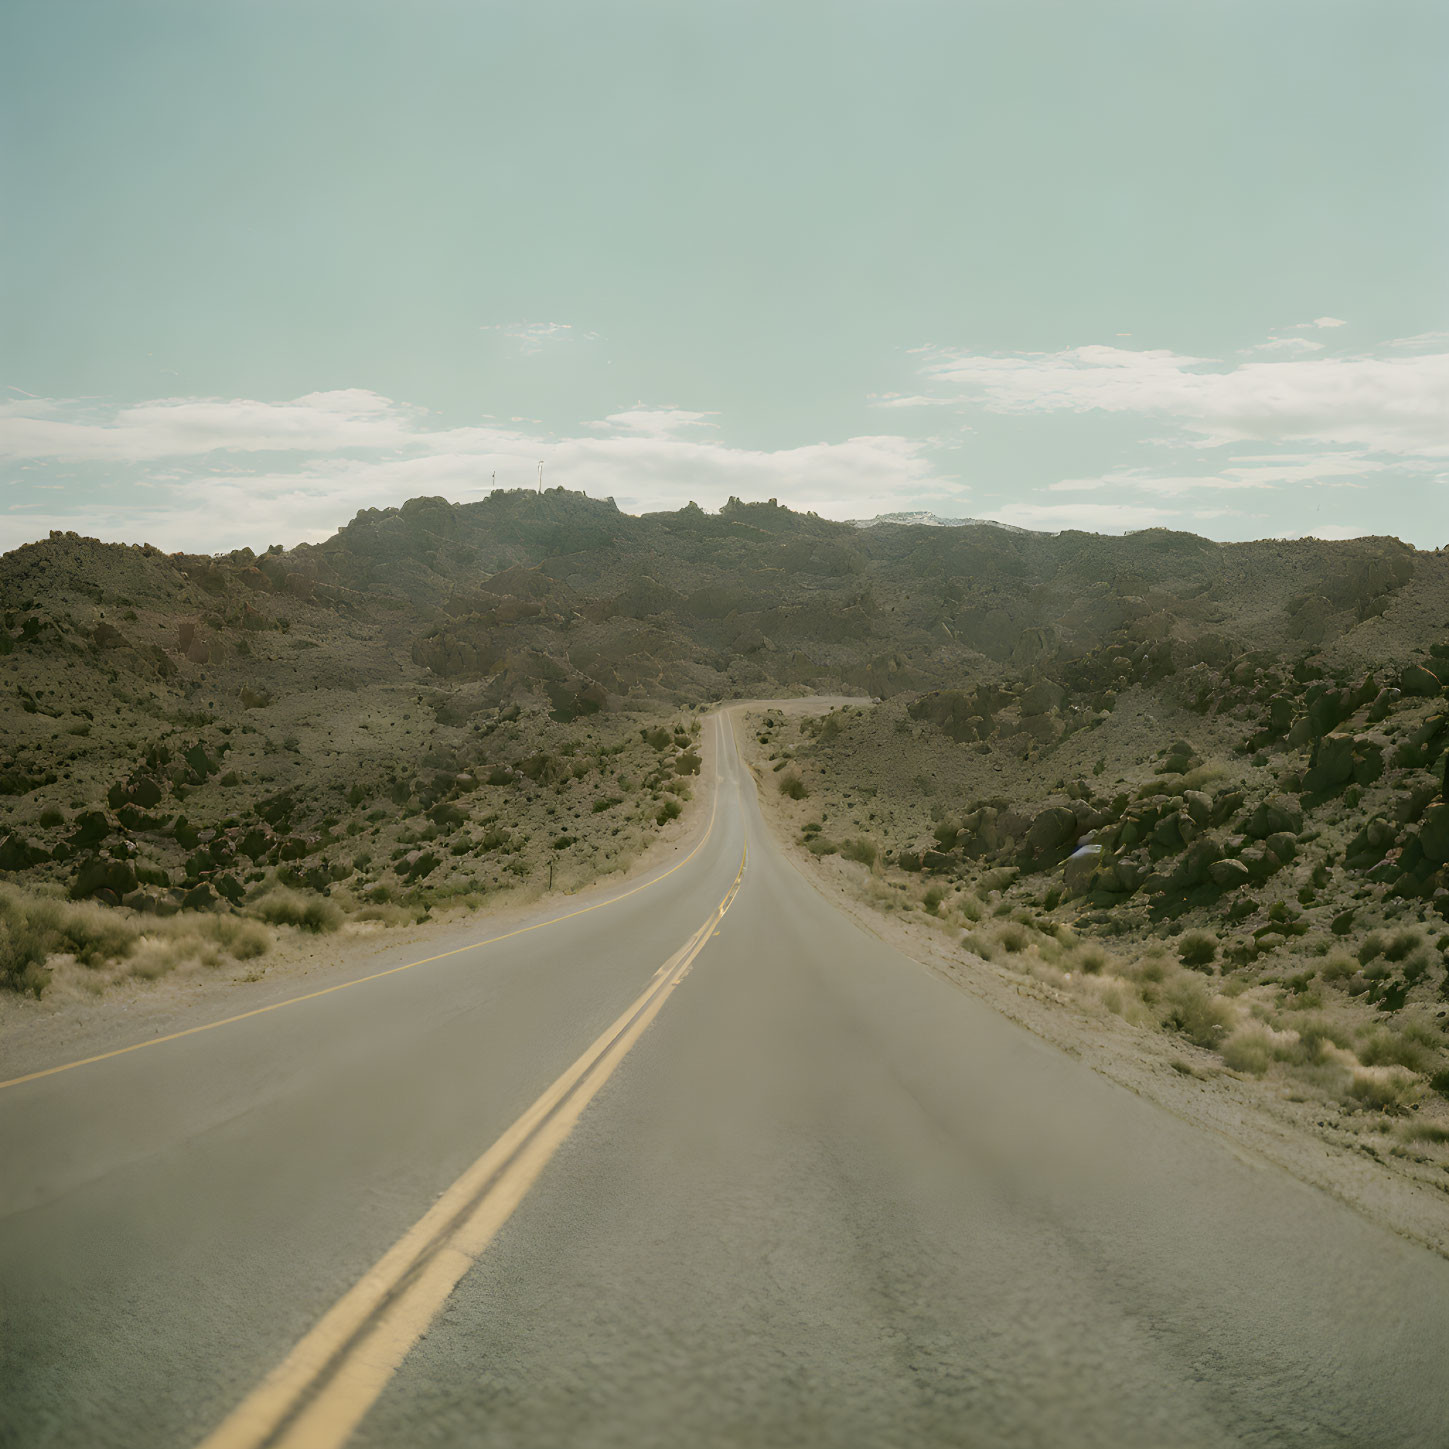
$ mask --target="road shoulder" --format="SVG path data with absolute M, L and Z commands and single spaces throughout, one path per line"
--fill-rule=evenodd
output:
M 1391 1141 L 1363 1130 L 1362 1123 L 1320 1101 L 1301 1100 L 1224 1068 L 1220 1059 L 1177 1037 L 1135 1026 L 1112 1014 L 1085 1012 L 1078 1001 L 1003 963 L 985 961 L 958 946 L 959 933 L 920 913 L 887 913 L 869 904 L 869 868 L 836 855 L 814 856 L 799 843 L 798 825 L 742 715 L 735 733 L 742 757 L 756 779 L 762 816 L 782 854 L 811 886 L 864 930 L 1105 1077 L 1227 1143 L 1245 1161 L 1281 1169 L 1418 1244 L 1449 1258 L 1449 1175 L 1441 1166 L 1394 1155 Z

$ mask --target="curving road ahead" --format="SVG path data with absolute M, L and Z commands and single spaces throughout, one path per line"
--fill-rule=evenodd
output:
M 773 847 L 722 716 L 713 717 L 714 816 L 668 870 L 557 906 L 506 937 L 360 981 L 339 969 L 335 991 L 0 1090 L 0 1444 L 32 1446 L 513 1446 L 1442 1446 L 1449 1442 L 1449 1264 L 1094 1075 L 852 926 Z

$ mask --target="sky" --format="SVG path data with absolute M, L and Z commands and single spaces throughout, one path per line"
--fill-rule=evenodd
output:
M 5 0 L 0 6 L 0 550 L 61 529 L 192 552 L 321 539 L 365 509 L 427 493 L 466 502 L 505 486 L 564 486 L 636 512 L 763 497 L 839 519 L 918 509 L 1047 529 L 1183 528 L 1218 539 L 1389 534 L 1431 549 L 1449 538 L 1449 4 L 1400 0 L 707 0 L 406 0 Z

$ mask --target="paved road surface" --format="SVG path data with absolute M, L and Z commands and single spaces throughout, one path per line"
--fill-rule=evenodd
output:
M 1449 1445 L 1449 1264 L 1108 1083 L 859 931 L 804 882 L 772 846 L 733 746 L 719 729 L 717 810 L 708 838 L 671 875 L 619 901 L 484 947 L 197 1035 L 0 1090 L 0 1445 L 190 1447 L 221 1429 L 236 1444 L 330 1443 L 307 1414 L 351 1393 L 355 1446 L 1348 1446 Z M 335 1303 L 372 1285 L 369 1313 L 283 1394 L 277 1376 Z M 535 1136 L 508 1130 L 576 1062 L 584 1075 L 541 1109 Z M 500 1176 L 489 1162 L 451 1189 L 499 1137 L 525 1143 Z M 358 1282 L 393 1247 L 412 1242 L 406 1273 Z M 748 845 L 748 863 L 727 914 L 718 915 Z M 395 1340 L 391 1357 L 367 1346 L 382 1324 Z M 243 1422 L 269 1395 L 283 1417 Z M 407 1237 L 433 1205 L 443 1229 Z M 424 1303 L 429 1275 L 443 1283 L 437 1316 Z

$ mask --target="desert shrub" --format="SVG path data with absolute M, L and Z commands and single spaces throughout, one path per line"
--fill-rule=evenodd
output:
M 1429 1085 L 1432 1090 L 1442 1097 L 1449 1099 L 1449 1069 L 1442 1069 L 1434 1073 L 1429 1079 Z
M 51 976 L 44 963 L 59 946 L 59 933 L 52 922 L 35 916 L 27 907 L 28 903 L 16 893 L 0 892 L 0 984 L 7 989 L 40 997 Z
M 657 823 L 662 826 L 679 817 L 682 812 L 682 807 L 678 801 L 671 799 L 664 802 L 656 813 L 655 818 Z
M 1020 923 L 1012 922 L 1003 927 L 997 934 L 997 940 L 1008 953 L 1017 954 L 1027 949 L 1031 942 L 1031 932 Z
M 841 843 L 840 852 L 844 858 L 863 864 L 868 867 L 874 867 L 879 857 L 879 850 L 874 842 L 864 838 L 856 838 Z
M 819 856 L 825 856 L 838 853 L 840 849 L 839 845 L 825 837 L 817 835 L 809 841 L 806 848 L 814 855 Z
M 336 931 L 341 924 L 342 914 L 338 907 L 325 897 L 307 894 L 284 888 L 279 888 L 266 893 L 249 907 L 255 916 L 271 924 L 293 926 L 316 933 Z
M 1405 1129 L 1405 1135 L 1409 1140 L 1426 1142 L 1437 1145 L 1449 1144 L 1449 1127 L 1431 1123 L 1414 1123 Z
M 1344 979 L 1354 974 L 1358 964 L 1354 958 L 1342 952 L 1336 952 L 1325 960 L 1320 973 L 1324 981 L 1329 982 Z
M 987 961 L 995 960 L 995 945 L 987 938 L 977 933 L 968 932 L 963 935 L 960 943 L 963 950 L 974 954 Z
M 1218 944 L 1216 938 L 1206 931 L 1191 931 L 1181 937 L 1178 944 L 1178 955 L 1183 964 L 1196 969 L 1207 966 L 1214 960 L 1217 954 Z
M 793 800 L 800 800 L 806 798 L 809 792 L 799 774 L 793 771 L 789 771 L 781 777 L 778 783 L 778 788 L 781 794 Z
M 1227 945 L 1224 951 L 1225 958 L 1231 965 L 1242 968 L 1255 961 L 1260 953 L 1258 943 L 1250 937 L 1242 937 L 1234 940 Z
M 1237 1028 L 1223 1041 L 1219 1049 L 1225 1064 L 1232 1070 L 1258 1076 L 1265 1074 L 1273 1059 L 1273 1047 L 1271 1039 L 1261 1023 L 1249 1022 Z
M 1372 1029 L 1358 1041 L 1355 1054 L 1365 1066 L 1400 1066 L 1414 1072 L 1425 1073 L 1433 1066 L 1432 1049 L 1412 1033 L 1381 1026 Z
M 1381 931 L 1371 931 L 1360 944 L 1357 955 L 1360 964 L 1365 965 L 1382 955 L 1387 945 Z
M 212 915 L 198 918 L 193 927 L 202 938 L 213 940 L 236 960 L 249 960 L 265 954 L 271 947 L 272 937 L 261 923 L 238 916 L 224 915 Z
M 1211 993 L 1198 977 L 1179 974 L 1176 978 L 1164 984 L 1159 1005 L 1164 1026 L 1181 1034 L 1198 1046 L 1216 1047 L 1223 1039 L 1232 1024 L 1232 1009 L 1229 1003 Z
M 1399 1066 L 1369 1066 L 1355 1071 L 1348 1089 L 1349 1097 L 1364 1107 L 1389 1113 L 1398 1113 L 1407 1109 L 1418 1096 L 1418 1082 L 1412 1073 Z
M 1351 1039 L 1344 1029 L 1320 1017 L 1309 1017 L 1301 1020 L 1295 1019 L 1295 1026 L 1299 1039 L 1298 1050 L 1292 1054 L 1293 1059 L 1302 1063 L 1316 1064 L 1325 1061 L 1330 1055 L 1330 1048 L 1347 1049 L 1351 1046 Z
M 970 893 L 965 893 L 957 900 L 956 906 L 963 918 L 973 923 L 979 922 L 984 914 L 984 906 L 978 897 Z
M 922 904 L 925 910 L 932 914 L 936 914 L 947 895 L 946 889 L 938 885 L 929 888 L 925 893 L 922 900 Z
M 57 924 L 61 939 L 58 949 L 69 952 L 82 964 L 94 967 L 125 958 L 133 949 L 138 933 L 127 919 L 102 906 L 92 905 L 74 905 L 57 912 Z
M 624 802 L 622 796 L 610 796 L 595 800 L 591 808 L 593 813 L 602 813 Z
M 135 948 L 139 933 L 128 917 L 105 907 L 88 903 L 69 903 L 17 891 L 0 890 L 0 987 L 40 997 L 51 976 L 44 963 L 53 955 L 69 953 L 86 966 L 97 967 L 129 957 Z
M 1402 961 L 1423 944 L 1423 937 L 1417 930 L 1403 929 L 1394 933 L 1385 946 L 1383 954 L 1388 961 L 1396 963 Z
M 1087 945 L 1080 950 L 1076 957 L 1076 968 L 1086 974 L 1100 974 L 1110 963 L 1109 955 L 1100 947 L 1095 945 Z
M 1420 949 L 1415 951 L 1403 961 L 1401 969 L 1404 980 L 1410 986 L 1418 984 L 1428 973 L 1432 964 L 1432 958 L 1427 950 Z

